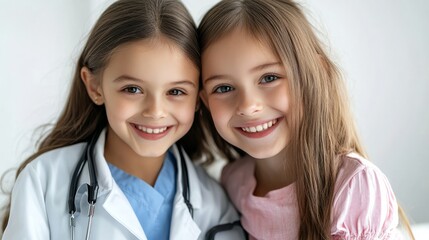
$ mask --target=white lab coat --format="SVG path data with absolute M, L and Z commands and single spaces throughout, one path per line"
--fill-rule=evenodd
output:
M 11 198 L 11 209 L 9 222 L 3 236 L 3 240 L 16 239 L 70 239 L 70 230 L 67 200 L 71 176 L 85 147 L 85 142 L 47 152 L 39 157 L 26 166 L 19 176 L 14 186 Z M 170 239 L 189 240 L 195 239 L 202 240 L 207 230 L 216 225 L 235 221 L 239 218 L 236 211 L 229 201 L 223 190 L 214 180 L 210 178 L 202 168 L 193 164 L 185 153 L 186 166 L 188 170 L 190 189 L 190 200 L 194 209 L 194 216 L 192 217 L 183 199 L 181 177 L 182 173 L 178 148 L 173 145 L 173 151 L 177 161 L 177 184 L 170 233 Z M 127 199 L 112 177 L 104 156 L 105 131 L 103 131 L 95 146 L 95 159 L 99 188 L 91 234 L 91 239 L 105 239 L 126 240 L 134 239 L 147 240 L 145 234 Z M 87 197 L 86 193 L 78 199 L 82 213 L 76 218 L 75 239 L 84 239 L 87 227 L 87 216 L 88 208 Z M 233 230 L 217 234 L 216 239 L 244 239 L 244 235 L 238 227 Z M 80 178 L 79 186 L 89 182 L 87 163 Z

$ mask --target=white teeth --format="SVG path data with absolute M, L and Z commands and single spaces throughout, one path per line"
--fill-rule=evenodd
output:
M 266 130 L 274 125 L 278 121 L 275 119 L 263 124 L 255 126 L 249 127 L 243 127 L 242 130 L 246 132 L 256 133 L 257 132 L 261 132 Z
M 144 132 L 151 134 L 158 134 L 164 132 L 167 128 L 168 127 L 158 128 L 149 128 L 137 125 L 136 125 L 138 129 Z

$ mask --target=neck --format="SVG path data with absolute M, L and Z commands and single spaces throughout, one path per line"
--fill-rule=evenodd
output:
M 292 166 L 291 160 L 287 156 L 286 150 L 283 150 L 275 156 L 269 158 L 261 159 L 255 159 L 255 170 L 254 174 L 256 179 L 257 184 L 253 195 L 260 196 L 265 196 L 268 192 L 285 187 L 289 185 L 295 181 L 295 175 Z
M 118 136 L 114 137 L 111 137 L 113 131 L 109 131 L 107 134 L 105 147 L 104 152 L 105 159 L 110 163 L 127 173 L 141 179 L 151 186 L 154 186 L 160 171 L 164 162 L 165 154 L 155 157 L 143 157 L 139 155 L 126 144 L 127 143 L 122 142 Z

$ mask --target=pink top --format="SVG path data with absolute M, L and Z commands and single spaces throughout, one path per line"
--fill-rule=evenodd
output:
M 350 154 L 342 158 L 343 162 L 340 168 L 335 188 L 334 204 L 332 212 L 332 223 L 331 232 L 333 239 L 351 239 L 355 240 L 372 239 L 401 239 L 400 234 L 397 229 L 398 221 L 398 208 L 395 196 L 386 177 L 377 167 L 367 160 L 356 154 Z M 264 197 L 259 197 L 252 195 L 257 183 L 254 174 L 255 160 L 241 159 L 226 166 L 223 171 L 221 180 L 231 199 L 242 215 L 241 221 L 244 228 L 249 234 L 250 239 L 271 240 L 298 239 L 299 223 L 299 213 L 296 195 L 295 182 L 283 188 L 271 191 Z

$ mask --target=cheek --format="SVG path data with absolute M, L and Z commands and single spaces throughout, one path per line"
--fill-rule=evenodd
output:
M 287 112 L 289 111 L 290 101 L 287 87 L 285 86 L 281 87 L 279 87 L 275 89 L 270 93 L 268 95 L 268 102 L 273 103 L 274 103 L 276 108 L 281 111 L 286 113 Z
M 126 122 L 141 110 L 141 102 L 128 99 L 119 93 L 112 90 L 104 92 L 105 98 L 105 104 L 106 112 L 109 122 L 109 124 L 114 125 L 122 124 Z
M 209 107 L 210 113 L 216 126 L 217 127 L 227 123 L 229 118 L 231 117 L 232 111 L 232 105 L 225 100 L 217 99 L 211 99 L 213 100 L 209 100 Z
M 186 101 L 188 102 L 184 102 L 178 103 L 173 105 L 173 109 L 172 109 L 175 113 L 177 119 L 184 124 L 191 126 L 194 119 L 195 109 L 196 105 L 195 101 Z
M 105 102 L 106 112 L 108 116 L 109 119 L 125 119 L 131 116 L 135 110 L 135 107 L 131 104 L 119 99 L 112 99 L 111 101 L 107 101 Z

